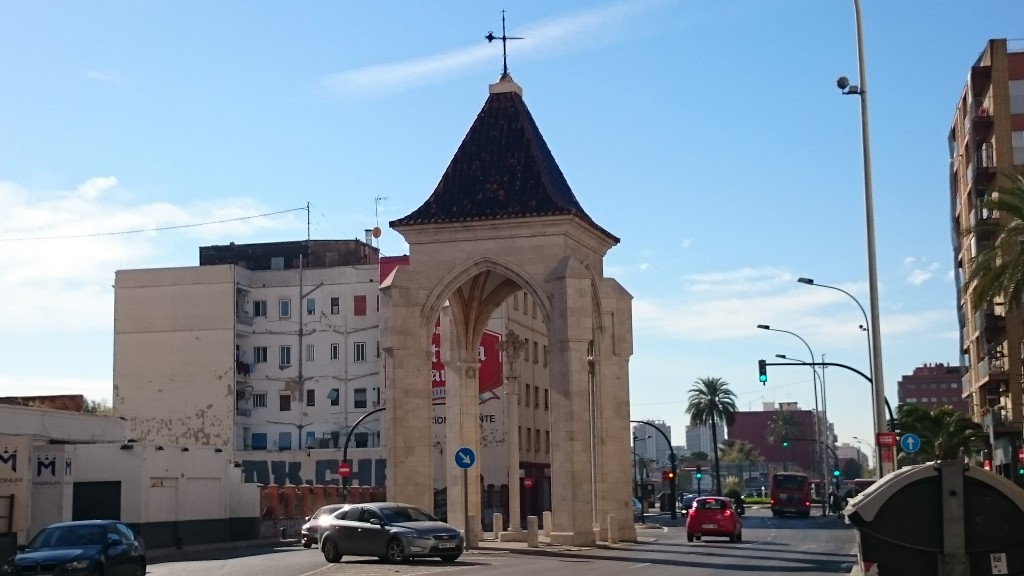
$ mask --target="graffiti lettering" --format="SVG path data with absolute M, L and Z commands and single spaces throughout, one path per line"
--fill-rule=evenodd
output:
M 275 484 L 282 487 L 287 484 L 296 485 L 341 485 L 340 478 L 336 475 L 339 459 L 321 459 L 313 462 L 314 473 L 312 478 L 304 478 L 302 474 L 302 462 L 274 460 L 242 460 L 242 475 L 244 483 Z M 353 485 L 370 486 L 383 486 L 386 470 L 386 460 L 382 459 L 373 460 L 361 459 L 355 462 L 350 479 Z

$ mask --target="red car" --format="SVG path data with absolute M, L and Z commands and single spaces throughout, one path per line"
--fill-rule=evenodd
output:
M 686 519 L 687 541 L 701 540 L 703 536 L 714 536 L 727 537 L 730 542 L 742 542 L 742 520 L 733 507 L 732 503 L 728 498 L 718 497 L 700 497 L 695 500 Z

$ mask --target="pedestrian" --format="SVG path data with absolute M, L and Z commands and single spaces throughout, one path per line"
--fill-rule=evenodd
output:
M 838 514 L 841 510 L 840 503 L 841 505 L 840 496 L 834 489 L 830 491 L 830 513 Z

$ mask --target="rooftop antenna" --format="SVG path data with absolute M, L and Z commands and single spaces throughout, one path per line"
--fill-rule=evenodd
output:
M 510 37 L 506 35 L 505 26 L 505 11 L 503 8 L 502 13 L 502 36 L 498 37 L 494 36 L 493 32 L 489 31 L 485 37 L 489 43 L 495 40 L 501 40 L 503 48 L 503 72 L 502 76 L 508 76 L 507 53 L 507 40 L 525 39 L 521 37 Z
M 386 196 L 382 196 L 378 194 L 375 198 L 375 226 L 372 231 L 372 235 L 375 240 L 377 240 L 377 246 L 379 249 L 379 239 L 381 235 L 381 230 L 379 226 L 379 207 L 381 202 L 390 198 Z

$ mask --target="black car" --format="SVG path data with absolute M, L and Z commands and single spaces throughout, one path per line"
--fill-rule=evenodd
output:
M 324 506 L 319 509 L 312 515 L 306 518 L 306 522 L 301 529 L 301 543 L 304 548 L 310 548 L 314 545 L 319 545 L 321 533 L 321 525 L 328 520 L 331 516 L 349 505 L 343 504 L 333 504 Z
M 320 548 L 326 560 L 332 563 L 340 562 L 344 555 L 361 556 L 375 556 L 387 562 L 401 562 L 413 557 L 438 557 L 443 562 L 455 562 L 463 552 L 463 537 L 457 529 L 441 521 L 415 506 L 391 502 L 355 504 L 331 517 L 321 525 Z
M 92 520 L 52 524 L 42 530 L 26 545 L 19 546 L 17 554 L 0 565 L 0 575 L 49 574 L 63 574 L 85 576 L 143 576 L 146 572 L 145 546 L 141 538 L 122 522 L 110 520 Z

